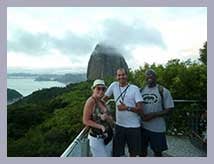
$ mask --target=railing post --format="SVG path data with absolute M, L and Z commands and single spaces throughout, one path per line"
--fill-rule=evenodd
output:
M 89 141 L 87 137 L 83 139 L 82 138 L 81 145 L 81 156 L 84 157 L 88 157 L 89 155 Z

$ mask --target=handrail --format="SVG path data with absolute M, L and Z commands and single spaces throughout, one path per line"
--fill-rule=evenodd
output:
M 172 101 L 177 102 L 182 102 L 193 103 L 206 102 L 206 100 L 184 100 L 180 99 L 176 99 Z M 110 99 L 105 103 L 108 104 L 111 102 L 114 102 L 114 99 Z
M 88 132 L 89 128 L 88 127 L 84 127 L 83 129 L 79 134 L 69 146 L 60 157 L 65 157 L 69 156 L 69 155 L 75 147 L 78 143 L 79 144 L 82 138 L 85 137 L 85 136 Z
M 182 102 L 193 103 L 206 102 L 206 100 L 180 100 L 176 99 L 172 101 L 177 102 Z

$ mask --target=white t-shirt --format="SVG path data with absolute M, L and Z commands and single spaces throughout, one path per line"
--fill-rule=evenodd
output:
M 126 111 L 120 111 L 117 109 L 117 105 L 119 105 L 121 100 L 126 106 L 131 107 L 135 107 L 137 102 L 142 102 L 143 100 L 138 87 L 134 85 L 131 84 L 130 83 L 128 88 L 122 95 L 118 100 L 116 103 L 116 124 L 123 127 L 133 127 L 133 128 L 142 126 L 141 125 L 141 120 L 140 116 L 136 113 L 130 111 L 124 110 Z M 112 93 L 114 97 L 115 102 L 117 99 L 126 88 L 128 86 L 121 87 L 119 86 L 119 82 L 113 82 L 108 88 L 106 92 L 105 93 L 106 96 L 111 97 Z
M 143 109 L 145 114 L 147 114 L 153 112 L 158 112 L 163 110 L 162 107 L 161 95 L 160 94 L 158 89 L 158 85 L 154 86 L 156 87 L 149 88 L 147 85 L 141 92 L 141 93 L 143 100 L 144 107 Z M 166 127 L 164 118 L 162 117 L 158 117 L 148 121 L 143 121 L 143 126 L 144 128 L 154 132 L 164 132 L 166 131 Z M 163 88 L 163 99 L 164 108 L 174 108 L 174 103 L 171 95 L 167 88 Z

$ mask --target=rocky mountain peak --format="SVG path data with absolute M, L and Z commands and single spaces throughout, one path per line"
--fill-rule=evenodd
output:
M 90 80 L 94 80 L 99 78 L 102 79 L 106 77 L 113 76 L 115 76 L 116 70 L 119 68 L 123 68 L 127 70 L 128 70 L 128 66 L 124 58 L 120 52 L 114 47 L 100 43 L 96 45 L 94 50 L 92 53 L 88 63 L 87 75 L 87 79 Z

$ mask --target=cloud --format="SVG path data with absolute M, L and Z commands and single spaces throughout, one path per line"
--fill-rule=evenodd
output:
M 93 46 L 93 38 L 88 35 L 77 35 L 71 32 L 66 32 L 63 38 L 59 39 L 58 38 L 54 38 L 53 41 L 54 48 L 55 48 L 61 51 L 61 53 L 70 54 L 82 55 L 86 54 L 90 51 Z
M 92 38 L 89 36 L 78 35 L 68 31 L 63 37 L 59 38 L 51 36 L 48 32 L 38 33 L 33 33 L 19 29 L 17 29 L 14 33 L 12 38 L 11 36 L 9 41 L 8 39 L 8 51 L 11 52 L 19 52 L 34 56 L 37 55 L 37 56 L 42 55 L 50 54 L 53 49 L 58 50 L 60 53 L 65 54 L 72 54 L 81 55 L 87 53 L 91 50 L 91 48 L 93 45 Z
M 127 58 L 130 57 L 128 54 L 133 47 L 140 46 L 148 45 L 157 46 L 162 48 L 166 47 L 164 42 L 159 31 L 152 27 L 147 26 L 144 22 L 140 21 L 132 23 L 126 24 L 126 23 L 116 19 L 112 19 L 108 19 L 103 21 L 97 22 L 97 26 L 101 27 L 98 31 L 96 26 L 92 31 L 86 34 L 76 33 L 69 31 L 65 31 L 64 33 L 60 38 L 52 35 L 48 31 L 42 32 L 34 32 L 34 33 L 22 30 L 23 29 L 17 29 L 13 32 L 13 36 L 8 41 L 8 51 L 13 52 L 19 52 L 24 53 L 30 55 L 42 55 L 51 54 L 51 50 L 55 49 L 61 53 L 67 55 L 74 55 L 83 56 L 88 55 L 92 53 L 93 49 L 97 43 L 105 43 L 116 48 L 126 56 Z
M 8 51 L 17 52 L 23 52 L 27 54 L 35 55 L 38 54 L 42 54 L 48 52 L 49 50 L 50 45 L 49 44 L 51 40 L 51 37 L 46 33 L 42 33 L 34 34 L 26 31 L 20 30 L 16 30 L 14 35 L 13 35 L 12 39 L 7 42 L 8 43 L 7 48 L 8 46 Z
M 130 47 L 139 45 L 142 46 L 148 45 L 157 46 L 162 48 L 166 48 L 166 46 L 163 39 L 161 35 L 161 32 L 156 29 L 153 27 L 146 25 L 146 23 L 142 21 L 136 21 L 132 23 L 127 24 L 127 23 L 114 19 L 108 19 L 103 22 L 103 37 L 104 41 L 108 42 L 114 45 L 125 47 L 130 46 Z

